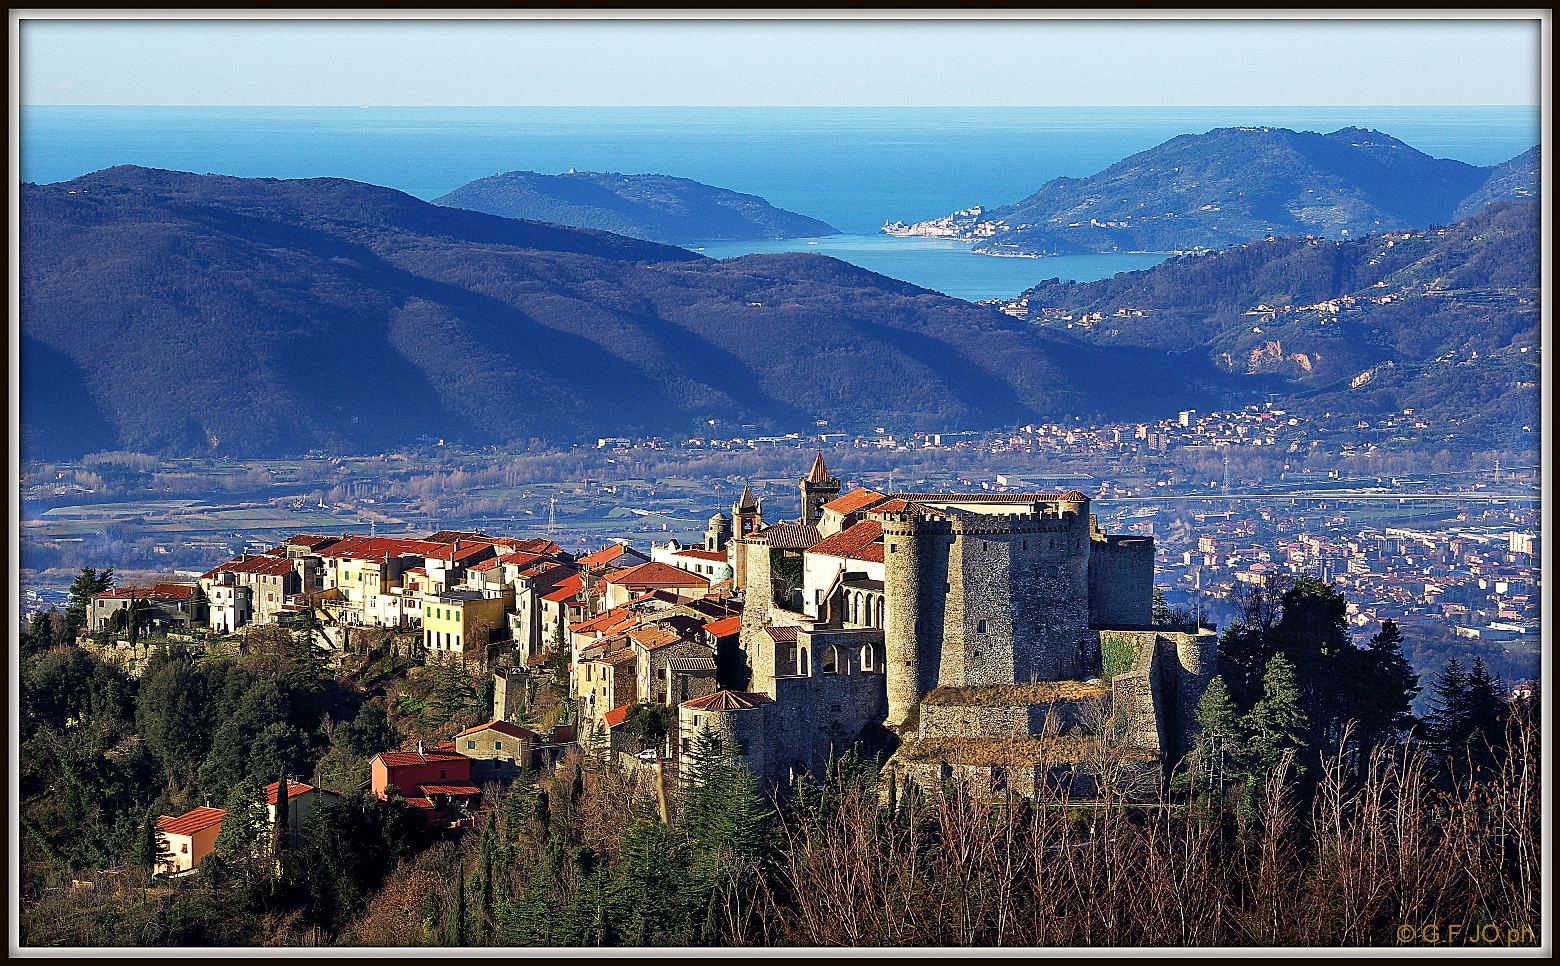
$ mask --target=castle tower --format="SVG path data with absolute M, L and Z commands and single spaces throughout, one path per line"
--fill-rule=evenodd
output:
M 816 526 L 821 518 L 823 505 L 838 497 L 841 489 L 840 481 L 830 476 L 820 452 L 808 475 L 799 481 L 801 497 L 801 524 L 808 526 Z
M 886 726 L 895 730 L 904 727 L 924 695 L 921 679 L 921 650 L 917 632 L 920 615 L 920 588 L 919 515 L 913 512 L 886 514 L 883 520 L 885 614 L 884 620 L 885 673 L 888 707 Z
M 722 513 L 718 512 L 709 519 L 705 535 L 705 550 L 718 552 L 726 550 L 726 545 L 732 535 L 732 525 L 731 518 Z
M 762 527 L 761 505 L 755 498 L 750 487 L 745 485 L 742 495 L 733 506 L 734 536 L 746 537 Z

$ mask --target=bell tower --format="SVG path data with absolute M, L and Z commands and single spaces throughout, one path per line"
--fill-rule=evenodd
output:
M 842 483 L 829 474 L 821 453 L 819 453 L 809 473 L 799 481 L 801 497 L 801 524 L 809 526 L 816 526 L 820 520 L 823 505 L 839 497 Z
M 742 495 L 732 508 L 734 535 L 738 537 L 748 536 L 763 526 L 761 506 L 754 496 L 749 486 L 745 486 Z

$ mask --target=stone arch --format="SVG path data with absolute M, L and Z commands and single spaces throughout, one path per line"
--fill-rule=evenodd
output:
M 824 648 L 820 666 L 821 674 L 841 674 L 848 673 L 848 656 L 844 649 L 832 644 Z

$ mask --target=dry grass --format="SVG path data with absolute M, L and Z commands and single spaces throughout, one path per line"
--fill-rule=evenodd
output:
M 1050 681 L 1044 682 L 1010 684 L 960 688 L 940 687 L 928 693 L 922 703 L 934 706 L 1000 707 L 1038 705 L 1103 698 L 1110 694 L 1110 689 L 1080 681 Z

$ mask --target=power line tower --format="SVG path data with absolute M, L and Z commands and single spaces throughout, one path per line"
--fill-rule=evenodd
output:
M 556 497 L 549 499 L 548 528 L 548 533 L 550 537 L 554 535 L 556 531 L 556 522 L 555 509 L 557 501 Z

